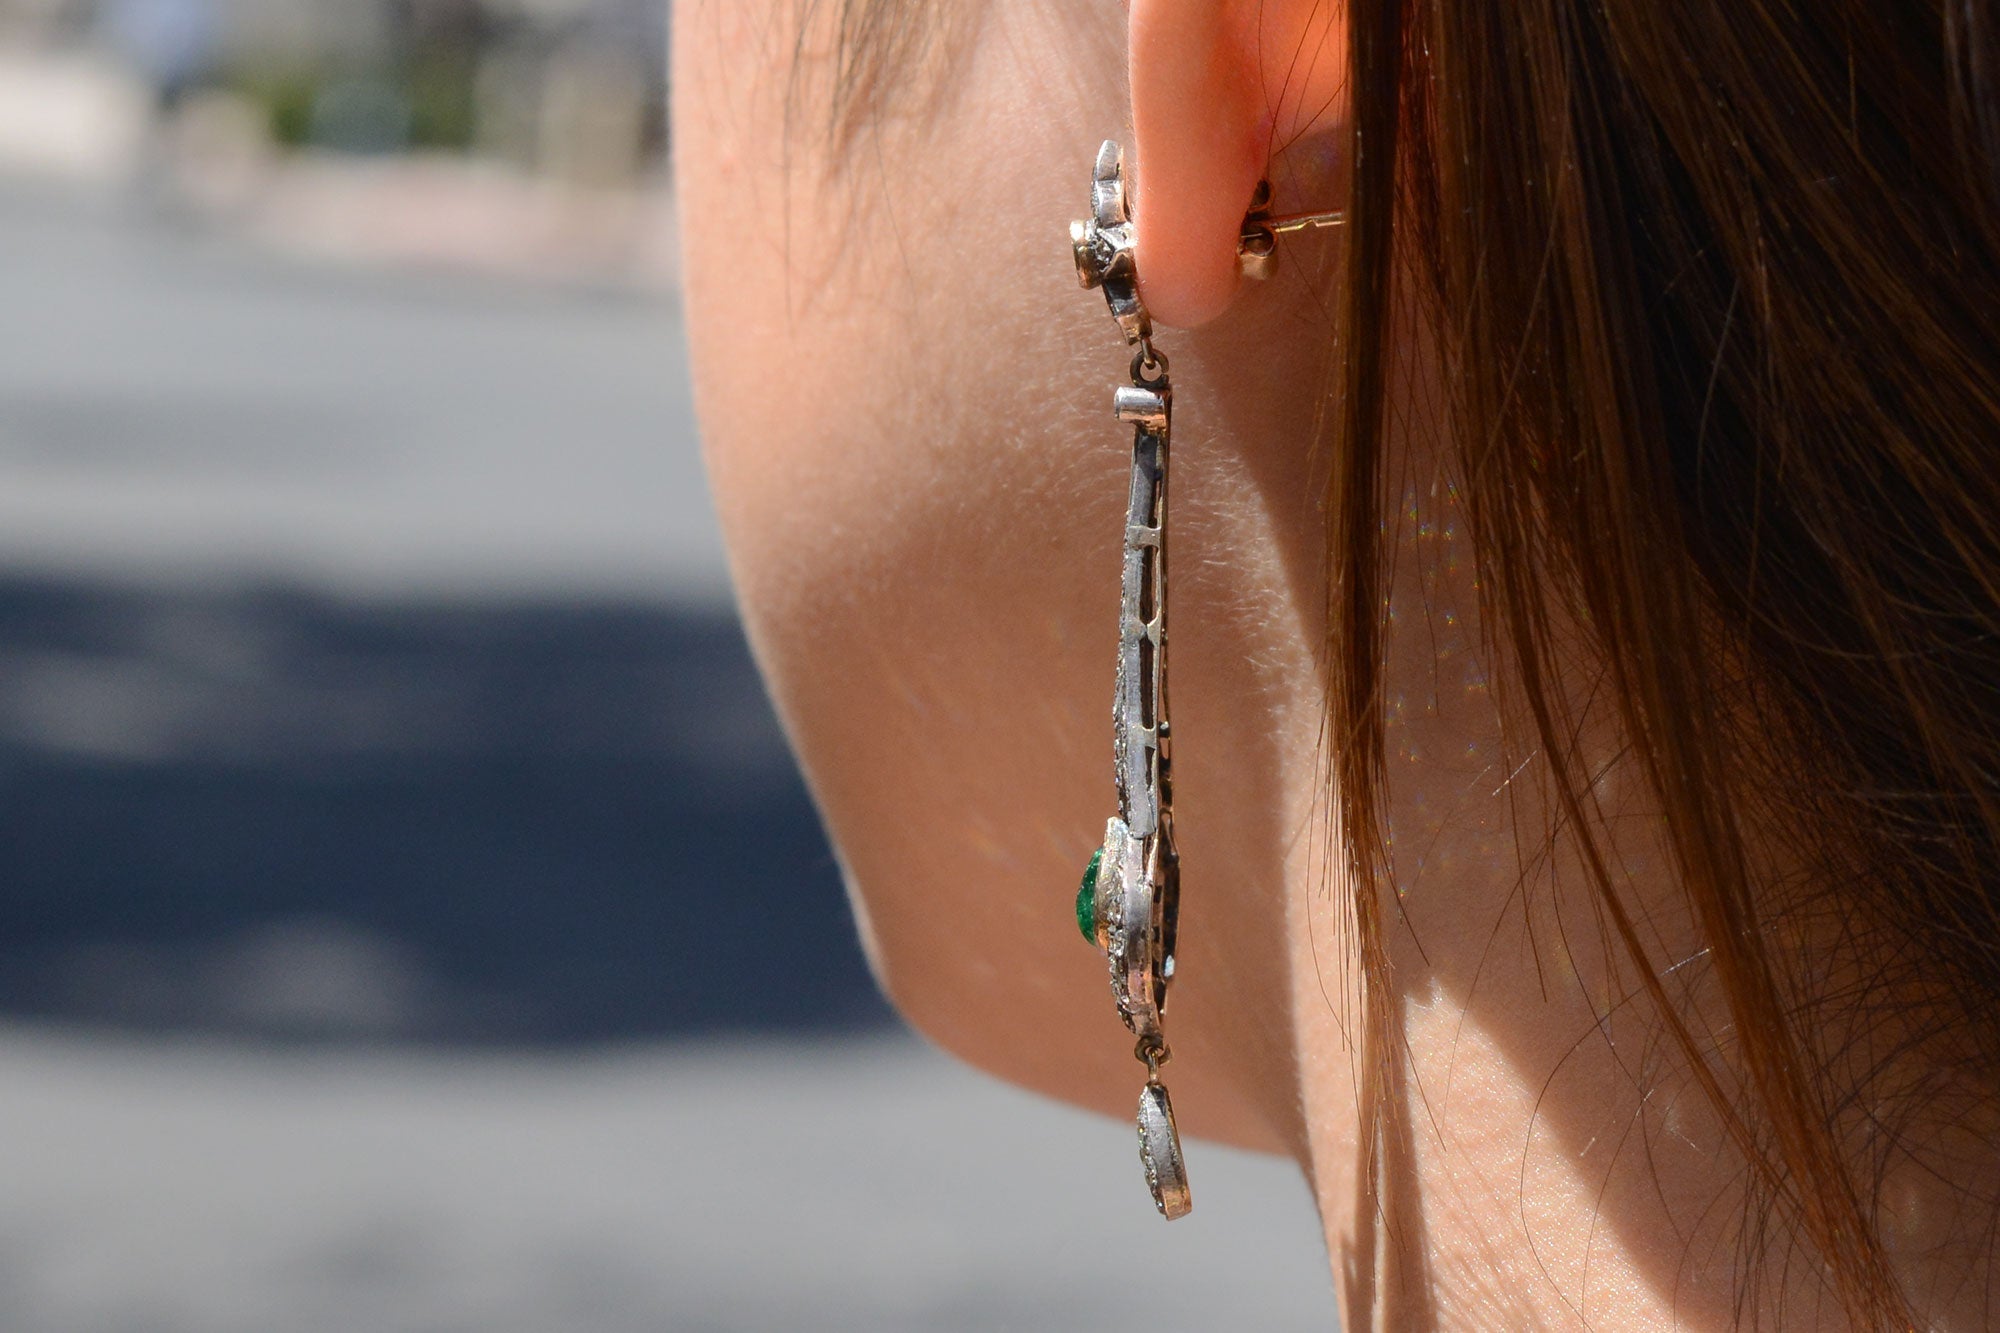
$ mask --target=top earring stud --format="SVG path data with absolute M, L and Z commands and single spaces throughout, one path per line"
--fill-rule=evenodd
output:
M 1072 246 L 1080 285 L 1086 289 L 1103 287 L 1112 314 L 1130 344 L 1139 344 L 1150 338 L 1152 324 L 1138 292 L 1131 210 L 1125 188 L 1121 147 L 1114 141 L 1106 141 L 1100 148 L 1092 174 L 1092 217 L 1071 223 Z
M 1112 313 L 1131 345 L 1151 337 L 1150 317 L 1138 295 L 1132 208 L 1123 171 L 1122 148 L 1109 140 L 1100 149 L 1093 172 L 1092 217 L 1071 223 L 1072 249 L 1080 284 L 1084 289 L 1103 287 Z M 1272 189 L 1267 179 L 1258 184 L 1240 229 L 1237 250 L 1238 266 L 1244 277 L 1261 280 L 1275 273 L 1278 237 L 1287 233 L 1345 224 L 1345 213 L 1338 210 L 1277 215 L 1270 212 Z

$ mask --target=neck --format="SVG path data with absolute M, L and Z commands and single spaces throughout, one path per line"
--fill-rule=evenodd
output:
M 1603 1331 L 1738 1327 L 1753 1309 L 1762 1328 L 1838 1326 L 1840 1304 L 1789 1211 L 1745 1186 L 1756 1178 L 1715 1103 L 1748 1104 L 1729 1083 L 1730 1023 L 1666 849 L 1653 797 L 1622 756 L 1616 724 L 1592 692 L 1594 664 L 1575 662 L 1578 745 L 1615 890 L 1680 1017 L 1718 1056 L 1698 1079 L 1560 824 L 1527 720 L 1507 714 L 1506 671 L 1490 650 L 1466 527 L 1436 414 L 1443 397 L 1417 348 L 1403 346 L 1412 386 L 1389 475 L 1407 478 L 1393 538 L 1386 690 L 1387 883 L 1379 887 L 1386 962 L 1376 978 L 1333 960 L 1353 958 L 1353 883 L 1328 891 L 1323 847 L 1293 858 L 1294 1027 L 1309 1171 L 1323 1215 L 1348 1329 L 1581 1328 Z M 1895 1275 L 1930 1328 L 1984 1328 L 1992 1300 L 1990 1239 L 2000 1184 L 1990 1160 L 1994 1115 L 1983 1099 L 1930 1095 L 1927 1123 L 1905 1121 L 1888 1153 L 1880 1110 L 1857 1111 L 1855 1179 L 1877 1188 L 1879 1224 Z M 1380 984 L 1385 1021 L 1369 1033 L 1361 987 Z

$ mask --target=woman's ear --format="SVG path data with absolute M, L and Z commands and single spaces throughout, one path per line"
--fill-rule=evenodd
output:
M 1344 0 L 1130 0 L 1129 61 L 1134 128 L 1135 237 L 1143 297 L 1154 319 L 1172 326 L 1193 327 L 1214 318 L 1229 305 L 1238 284 L 1237 239 L 1255 187 L 1267 172 L 1272 153 L 1315 127 L 1345 119 L 1346 18 Z

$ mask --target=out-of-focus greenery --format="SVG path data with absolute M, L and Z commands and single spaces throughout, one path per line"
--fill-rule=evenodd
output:
M 302 146 L 310 142 L 315 99 L 325 77 L 306 70 L 288 69 L 233 70 L 222 82 L 230 89 L 244 96 L 264 111 L 273 142 L 292 147 Z
M 467 55 L 420 56 L 389 70 L 350 70 L 334 68 L 268 68 L 232 71 L 222 82 L 263 109 L 273 142 L 289 147 L 319 146 L 360 151 L 393 151 L 410 148 L 458 151 L 471 147 L 476 137 L 475 64 Z
M 404 71 L 404 83 L 410 111 L 409 139 L 412 147 L 461 150 L 474 143 L 477 127 L 475 92 L 476 66 L 470 58 L 457 54 L 433 56 L 415 61 Z

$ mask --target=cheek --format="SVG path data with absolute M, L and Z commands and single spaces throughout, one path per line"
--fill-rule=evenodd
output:
M 1115 587 L 1084 572 L 1116 569 L 1115 523 L 1097 512 L 1116 497 L 1115 458 L 1062 450 L 1064 407 L 1030 385 L 1040 337 L 1033 328 L 998 328 L 989 347 L 912 310 L 899 319 L 813 319 L 809 334 L 767 326 L 753 337 L 761 358 L 788 366 L 781 383 L 740 372 L 750 357 L 715 354 L 744 335 L 696 330 L 698 355 L 725 369 L 703 371 L 709 460 L 751 636 L 848 864 L 862 884 L 988 882 L 997 869 L 1019 865 L 1023 847 L 1071 841 L 1039 817 L 1063 803 L 1048 798 L 1049 779 L 1081 768 L 1071 748 L 1102 730 L 1094 715 L 1101 655 L 1087 651 L 1115 616 Z M 1039 910 L 1009 895 L 986 895 L 982 908 Z M 875 921 L 885 939 L 899 928 L 894 911 Z
M 1105 333 L 1076 289 L 1066 238 L 1078 173 L 1049 167 L 1050 181 L 1007 179 L 1001 164 L 945 199 L 857 169 L 852 189 L 888 189 L 895 198 L 835 199 L 802 176 L 787 192 L 725 138 L 686 128 L 680 144 L 690 338 L 707 455 L 745 617 L 761 663 L 838 848 L 883 982 L 907 1015 L 944 1045 L 1015 1080 L 1089 1100 L 1092 1069 L 1102 1070 L 1103 1103 L 1130 1111 L 1129 1045 L 1110 1010 L 1101 959 L 1077 938 L 1068 901 L 1107 804 L 1110 637 L 1115 633 L 1121 464 L 1117 449 L 1077 447 L 1110 439 L 1098 394 L 1051 381 Z M 1023 160 L 1068 166 L 1073 155 L 1054 148 Z M 792 213 L 731 208 L 749 198 Z

